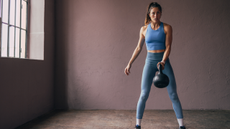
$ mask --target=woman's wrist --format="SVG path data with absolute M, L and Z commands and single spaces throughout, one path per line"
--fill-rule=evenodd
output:
M 129 62 L 128 65 L 131 66 L 133 64 Z
M 161 63 L 163 63 L 165 66 L 165 61 L 162 60 Z

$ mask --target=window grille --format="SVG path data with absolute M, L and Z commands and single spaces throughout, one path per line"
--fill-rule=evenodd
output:
M 27 38 L 28 32 L 27 28 L 28 20 L 28 0 L 1 0 L 1 47 L 0 51 L 1 57 L 21 58 L 27 58 Z

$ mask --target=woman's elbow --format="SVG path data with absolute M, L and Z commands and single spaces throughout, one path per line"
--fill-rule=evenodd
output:
M 165 46 L 167 51 L 167 49 L 171 50 L 171 45 L 167 45 Z
M 165 51 L 169 51 L 170 53 L 171 49 L 171 46 L 166 46 L 166 47 Z
M 142 47 L 136 47 L 136 51 L 141 51 L 142 49 Z

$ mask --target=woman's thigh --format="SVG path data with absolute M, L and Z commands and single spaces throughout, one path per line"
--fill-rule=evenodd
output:
M 163 71 L 163 73 L 167 75 L 168 76 L 170 81 L 169 80 L 169 85 L 167 87 L 168 92 L 176 92 L 176 82 L 173 70 L 170 63 L 169 59 L 166 61 L 165 68 Z
M 143 70 L 142 77 L 142 84 L 141 86 L 142 90 L 149 90 L 151 87 L 153 80 L 154 77 L 157 70 L 157 65 L 156 67 L 157 61 L 155 62 L 150 62 L 152 63 L 146 62 L 146 63 Z

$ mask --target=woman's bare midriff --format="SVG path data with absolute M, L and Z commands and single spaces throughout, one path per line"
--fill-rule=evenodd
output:
M 153 53 L 160 53 L 166 51 L 164 49 L 162 50 L 148 50 L 148 52 Z

